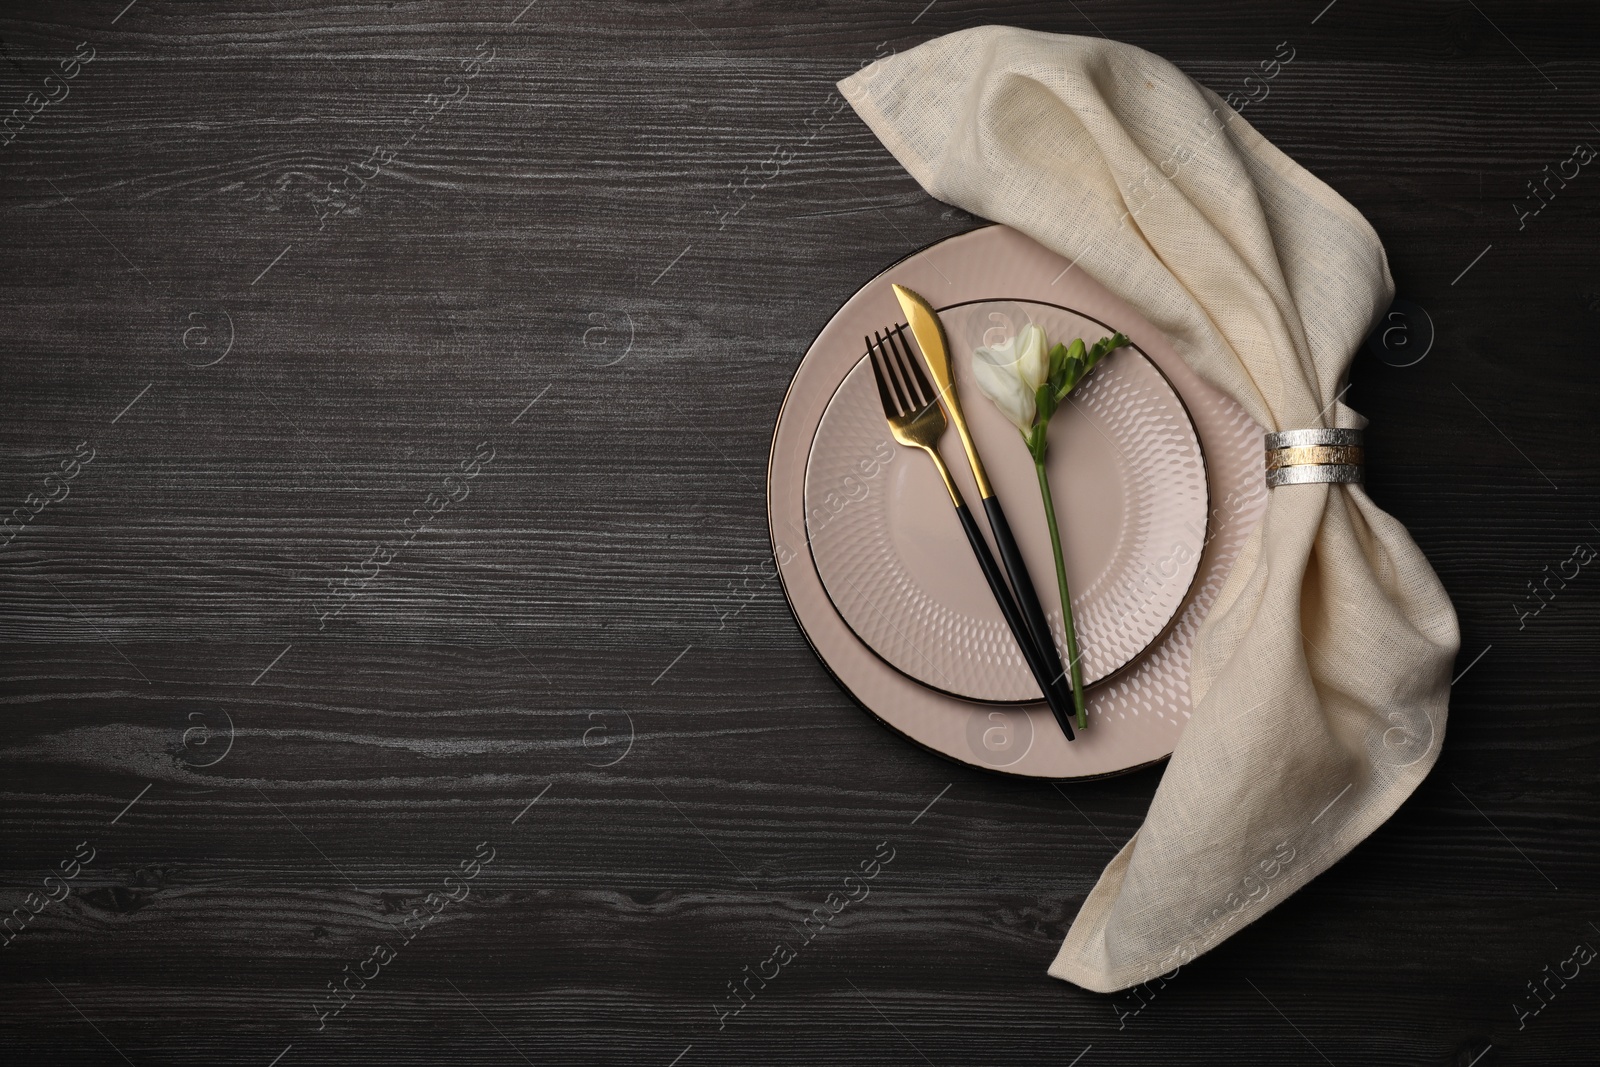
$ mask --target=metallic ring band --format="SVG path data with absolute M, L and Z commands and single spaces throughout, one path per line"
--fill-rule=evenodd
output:
M 1318 428 L 1273 432 L 1265 435 L 1265 447 L 1268 452 L 1287 447 L 1325 446 L 1363 446 L 1364 432 L 1359 429 L 1335 428 Z
M 1285 485 L 1326 483 L 1359 484 L 1363 481 L 1364 463 L 1364 434 L 1360 429 L 1337 428 L 1318 428 L 1268 433 L 1265 438 L 1266 483 L 1270 489 Z
M 1338 465 L 1361 466 L 1364 462 L 1364 449 L 1358 446 L 1336 445 L 1317 445 L 1282 448 L 1267 453 L 1267 468 L 1271 470 L 1286 467 L 1306 465 Z
M 1288 467 L 1270 470 L 1266 474 L 1266 481 L 1269 489 L 1285 485 L 1319 483 L 1335 483 L 1360 484 L 1363 480 L 1363 469 L 1357 466 L 1331 465 L 1311 465 Z

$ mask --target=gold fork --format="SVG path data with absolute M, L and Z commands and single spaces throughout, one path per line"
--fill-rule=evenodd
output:
M 865 339 L 883 409 L 893 437 L 903 446 L 920 448 L 932 459 L 945 485 L 981 569 L 1013 635 L 1045 699 L 1068 740 L 1075 738 L 1071 723 L 1072 710 L 1031 636 L 1022 614 L 975 519 L 936 446 L 948 426 L 937 392 L 931 387 L 903 334 L 903 325 Z

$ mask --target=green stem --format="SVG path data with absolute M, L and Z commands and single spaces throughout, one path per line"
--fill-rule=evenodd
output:
M 1087 727 L 1081 668 L 1081 662 L 1056 515 L 1044 460 L 1036 457 L 1035 465 L 1046 514 L 1051 541 L 1063 615 L 1065 637 L 1070 667 L 1072 694 L 1078 729 Z

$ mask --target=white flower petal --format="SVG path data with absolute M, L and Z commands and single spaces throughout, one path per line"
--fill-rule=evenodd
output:
M 1049 367 L 1045 334 L 1039 326 L 1029 323 L 1015 339 L 1016 370 L 1021 381 L 1033 392 L 1047 380 Z
M 1034 391 L 1029 389 L 1017 373 L 1017 364 L 1011 359 L 1010 344 L 1003 348 L 986 346 L 975 350 L 972 363 L 975 378 L 980 389 L 1020 431 L 1026 433 L 1031 429 L 1036 411 Z

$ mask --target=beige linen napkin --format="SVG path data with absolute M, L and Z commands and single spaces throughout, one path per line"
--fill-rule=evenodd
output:
M 867 66 L 839 88 L 884 144 L 931 195 L 1028 234 L 1068 258 L 1167 333 L 1188 363 L 1271 430 L 1364 425 L 1364 419 L 1339 401 L 1351 355 L 1393 296 L 1385 254 L 1375 232 L 1352 206 L 1269 143 L 1213 94 L 1161 58 L 1124 43 L 987 26 L 952 34 Z M 1076 918 L 1049 973 L 1091 989 L 1108 993 L 1170 971 L 1252 922 L 1352 849 L 1391 815 L 1430 770 L 1442 741 L 1458 628 L 1448 596 L 1406 530 L 1357 487 L 1308 484 L 1271 489 L 1266 516 L 1242 553 L 1196 640 L 1191 687 L 1194 710 L 1140 829 L 1104 871 Z

